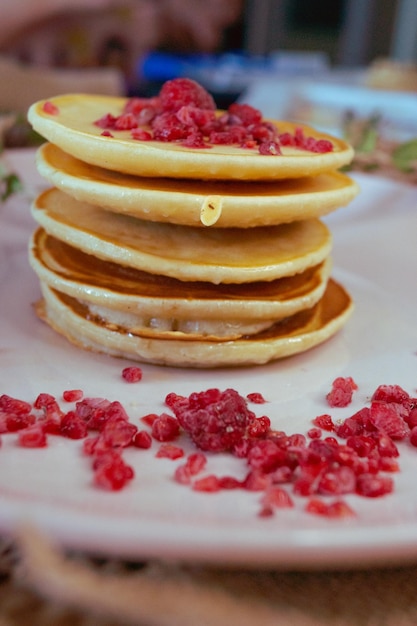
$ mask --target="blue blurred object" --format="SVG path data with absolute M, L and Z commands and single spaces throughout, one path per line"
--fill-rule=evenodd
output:
M 153 51 L 140 59 L 137 65 L 137 75 L 139 80 L 147 82 L 162 82 L 178 77 L 185 77 L 193 78 L 212 92 L 237 94 L 243 91 L 253 80 L 278 75 L 309 75 L 326 70 L 329 64 L 327 56 L 323 53 L 314 53 L 277 51 L 265 56 L 250 55 L 239 52 L 230 52 L 219 54 L 186 54 L 182 55 Z

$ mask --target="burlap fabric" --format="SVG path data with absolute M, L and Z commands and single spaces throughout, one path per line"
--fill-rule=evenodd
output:
M 123 626 L 131 624 L 139 626 L 385 626 L 409 626 L 417 624 L 417 566 L 351 571 L 319 571 L 295 572 L 225 569 L 159 563 L 133 564 L 112 560 L 100 561 L 78 554 L 67 555 L 31 530 L 21 536 L 18 543 L 3 542 L 0 560 L 0 626 Z

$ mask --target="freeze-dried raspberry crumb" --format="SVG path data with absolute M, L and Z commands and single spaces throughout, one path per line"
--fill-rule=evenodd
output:
M 269 506 L 273 508 L 294 508 L 294 501 L 286 490 L 281 487 L 274 486 L 270 486 L 266 491 L 261 500 L 261 504 L 264 506 Z
M 254 419 L 248 427 L 247 433 L 249 438 L 258 438 L 266 436 L 270 431 L 271 427 L 271 423 L 270 419 L 266 416 L 262 416 Z
M 173 112 L 177 111 L 184 106 L 194 106 L 201 109 L 215 110 L 216 106 L 213 97 L 207 92 L 205 88 L 195 81 L 188 78 L 178 78 L 166 81 L 162 86 L 159 95 L 159 100 L 163 110 Z
M 105 137 L 114 138 L 114 135 L 108 130 L 104 130 L 101 134 L 101 136 Z
M 60 111 L 59 110 L 59 109 L 55 104 L 48 100 L 44 102 L 42 106 L 42 110 L 46 113 L 52 115 L 58 115 Z
M 214 475 L 209 475 L 202 478 L 195 480 L 192 485 L 193 490 L 203 492 L 216 492 L 221 489 L 218 477 Z
M 406 411 L 402 405 L 394 402 L 388 402 L 372 401 L 370 408 L 370 422 L 374 425 L 377 430 L 382 432 L 394 439 L 404 439 L 409 432 L 409 428 L 405 420 L 406 415 Z
M 152 435 L 155 440 L 162 442 L 171 441 L 175 439 L 179 436 L 180 429 L 178 421 L 173 417 L 167 414 L 163 413 L 153 421 L 152 426 Z
M 22 400 L 12 397 L 6 394 L 0 395 L 0 410 L 11 414 L 18 415 L 22 415 L 27 414 L 31 412 L 32 408 L 31 404 Z
M 355 516 L 355 512 L 353 510 L 347 503 L 342 500 L 337 500 L 330 503 L 312 497 L 305 506 L 305 511 L 309 513 L 331 518 L 342 518 Z
M 152 443 L 152 437 L 147 431 L 141 430 L 137 432 L 136 432 L 132 439 L 132 443 L 135 447 L 144 449 L 148 449 L 151 447 Z
M 352 400 L 353 393 L 357 388 L 355 381 L 350 377 L 338 377 L 333 381 L 331 391 L 326 396 L 328 404 L 332 407 L 345 407 L 349 405 Z
M 70 390 L 65 390 L 62 395 L 64 401 L 69 402 L 73 402 L 80 401 L 83 397 L 83 391 L 79 389 L 74 389 Z
M 36 418 L 33 414 L 29 413 L 30 414 L 8 414 L 6 417 L 6 430 L 9 432 L 14 432 L 19 431 L 28 427 L 35 423 Z
M 210 389 L 204 392 L 194 393 L 184 402 L 174 403 L 172 408 L 182 428 L 188 433 L 195 444 L 203 450 L 216 452 L 230 450 L 242 440 L 248 427 L 255 420 L 255 415 L 249 410 L 245 399 L 232 389 L 221 391 L 217 389 Z
M 96 457 L 93 467 L 94 473 L 94 484 L 97 486 L 110 491 L 120 491 L 134 476 L 134 472 L 132 467 L 126 464 L 120 455 L 114 452 L 110 452 L 108 453 L 104 453 Z
M 124 368 L 122 371 L 122 377 L 125 381 L 130 383 L 134 383 L 138 382 L 142 380 L 143 373 L 141 368 L 137 366 L 131 366 Z
M 80 418 L 77 415 L 74 411 L 70 411 L 65 415 L 64 415 L 61 421 L 60 428 L 60 434 L 71 439 L 81 439 L 87 436 L 87 426 L 85 422 Z
M 266 401 L 264 397 L 261 393 L 257 392 L 252 392 L 254 393 L 248 393 L 246 397 L 248 401 L 253 403 L 256 404 L 262 404 L 266 403 Z
M 328 414 L 322 414 L 313 419 L 313 424 L 317 427 L 329 432 L 331 432 L 335 430 L 335 426 L 331 416 Z
M 358 476 L 356 487 L 356 493 L 366 497 L 379 497 L 387 494 L 393 492 L 393 482 L 392 478 L 369 473 Z
M 170 443 L 163 443 L 159 448 L 155 456 L 158 458 L 167 458 L 173 460 L 184 457 L 184 451 L 181 447 L 174 445 Z
M 47 437 L 44 431 L 40 426 L 35 424 L 18 432 L 18 442 L 19 446 L 27 448 L 41 448 L 47 446 Z

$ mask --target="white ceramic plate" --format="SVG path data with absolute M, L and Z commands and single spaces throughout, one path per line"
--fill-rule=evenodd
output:
M 39 296 L 38 285 L 26 261 L 27 238 L 33 227 L 25 193 L 0 208 L 0 247 L 3 265 L 0 275 L 0 392 L 32 401 L 41 390 L 60 397 L 64 389 L 82 388 L 86 395 L 121 400 L 135 423 L 146 413 L 164 411 L 163 400 L 168 391 L 184 394 L 213 387 L 233 387 L 244 395 L 253 391 L 262 392 L 269 404 L 252 405 L 257 414 L 268 414 L 276 427 L 291 432 L 306 432 L 314 416 L 329 411 L 324 398 L 335 376 L 352 376 L 360 387 L 350 408 L 331 410 L 335 419 L 346 417 L 365 404 L 379 383 L 395 383 L 416 394 L 417 346 L 415 270 L 417 265 L 415 234 L 417 227 L 417 190 L 386 180 L 357 176 L 363 192 L 350 206 L 327 219 L 335 235 L 335 277 L 342 281 L 356 299 L 356 312 L 346 328 L 329 342 L 305 354 L 262 367 L 205 372 L 143 366 L 143 381 L 129 385 L 120 378 L 126 362 L 77 350 L 35 318 L 30 304 Z M 234 490 L 211 494 L 195 493 L 171 480 L 177 461 L 155 458 L 156 444 L 148 451 L 132 450 L 125 454 L 137 473 L 129 487 L 118 493 L 106 493 L 91 486 L 89 459 L 81 454 L 81 442 L 51 437 L 47 449 L 19 449 L 14 435 L 3 435 L 0 451 L 0 531 L 11 532 L 24 520 L 33 523 L 64 545 L 106 555 L 141 559 L 150 557 L 208 561 L 217 564 L 282 567 L 344 566 L 417 559 L 417 492 L 415 485 L 417 450 L 402 445 L 401 470 L 395 477 L 395 493 L 386 497 L 372 500 L 353 496 L 346 499 L 357 512 L 356 517 L 345 521 L 324 519 L 303 512 L 304 500 L 297 499 L 295 509 L 279 511 L 273 518 L 258 518 L 259 494 Z M 227 473 L 240 477 L 247 473 L 241 461 L 223 454 L 209 458 L 208 472 Z M 13 161 L 32 185 L 38 185 L 30 160 L 13 155 Z M 183 447 L 192 450 L 186 440 Z

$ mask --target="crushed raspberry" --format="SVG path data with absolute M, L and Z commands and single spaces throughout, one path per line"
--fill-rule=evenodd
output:
M 156 458 L 167 458 L 173 460 L 175 460 L 184 456 L 184 451 L 181 447 L 168 443 L 163 443 L 159 448 L 156 454 Z
M 19 431 L 28 427 L 34 424 L 36 419 L 33 414 L 9 414 L 6 419 L 6 430 L 9 432 L 14 432 Z
M 50 101 L 46 101 L 43 103 L 42 110 L 46 113 L 52 115 L 58 115 L 59 113 L 59 109 L 55 104 Z
M 152 424 L 152 435 L 155 440 L 162 442 L 171 441 L 175 439 L 179 436 L 180 428 L 178 421 L 173 417 L 167 414 L 163 413 L 154 420 Z
M 130 130 L 138 128 L 138 122 L 136 116 L 132 113 L 124 113 L 115 119 L 114 128 L 116 130 Z
M 125 463 L 121 456 L 116 453 L 112 452 L 110 453 L 104 453 L 98 456 L 93 466 L 94 472 L 94 484 L 99 487 L 111 491 L 118 491 L 125 487 L 128 482 L 133 479 L 134 475 L 133 468 Z
M 263 417 L 255 418 L 252 422 L 248 427 L 247 433 L 250 438 L 257 438 L 266 436 L 269 432 L 271 428 L 271 423 L 270 419 L 266 416 L 261 416 Z
M 134 139 L 142 141 L 149 141 L 153 139 L 151 132 L 144 130 L 140 128 L 136 128 L 131 130 L 131 137 Z
M 209 475 L 202 478 L 195 480 L 192 485 L 193 490 L 203 492 L 216 492 L 221 489 L 219 480 L 217 476 L 213 475 Z
M 30 413 L 32 409 L 32 407 L 30 403 L 14 398 L 6 394 L 0 395 L 0 410 L 5 412 L 17 415 L 24 415 Z
M 106 114 L 94 122 L 96 126 L 103 129 L 102 136 L 114 137 L 113 132 L 129 131 L 132 139 L 146 141 L 176 142 L 185 147 L 195 149 L 210 148 L 214 145 L 231 145 L 250 150 L 256 150 L 263 155 L 272 156 L 281 155 L 281 146 L 289 146 L 317 153 L 331 152 L 333 148 L 331 141 L 305 136 L 302 128 L 297 128 L 294 133 L 279 133 L 274 124 L 263 119 L 259 110 L 247 104 L 232 103 L 226 112 L 217 112 L 213 97 L 203 86 L 188 78 L 177 78 L 165 82 L 157 96 L 150 98 L 140 98 L 134 97 L 127 100 L 120 115 Z
M 264 495 L 261 500 L 262 506 L 270 506 L 274 508 L 294 508 L 294 502 L 288 492 L 281 487 L 271 486 L 266 491 Z
M 331 518 L 342 518 L 355 516 L 354 512 L 346 502 L 339 500 L 329 503 L 323 501 L 316 498 L 311 498 L 308 502 L 305 508 L 306 512 L 313 514 Z
M 0 431 L 3 437 L 14 437 L 19 447 L 38 448 L 48 446 L 48 434 L 82 440 L 79 445 L 85 457 L 89 457 L 95 486 L 112 491 L 124 488 L 134 477 L 133 468 L 124 461 L 125 448 L 151 448 L 153 438 L 161 442 L 155 457 L 176 460 L 184 457 L 184 448 L 171 442 L 186 433 L 200 450 L 189 454 L 175 469 L 173 480 L 196 491 L 207 492 L 237 489 L 261 493 L 259 517 L 271 517 L 276 509 L 295 505 L 291 495 L 309 498 L 305 511 L 331 518 L 341 518 L 353 515 L 351 507 L 340 498 L 349 494 L 371 498 L 385 497 L 394 490 L 393 474 L 399 471 L 399 454 L 404 441 L 417 447 L 417 400 L 397 385 L 380 385 L 368 404 L 340 422 L 335 422 L 328 413 L 313 418 L 313 426 L 305 433 L 288 433 L 271 428 L 271 420 L 266 416 L 257 417 L 248 407 L 249 396 L 245 398 L 233 389 L 220 390 L 214 388 L 184 396 L 173 393 L 166 395 L 165 404 L 174 413 L 148 414 L 141 418 L 147 429 L 139 430 L 130 420 L 127 411 L 119 401 L 85 397 L 81 390 L 65 390 L 62 400 L 76 403 L 72 410 L 64 412 L 55 397 L 47 393 L 40 393 L 32 404 L 5 394 L 0 396 Z M 210 452 L 228 452 L 246 466 L 246 475 L 242 480 L 230 475 L 200 474 L 207 469 L 209 458 L 202 450 Z M 350 396 L 357 387 L 352 378 L 336 378 L 332 388 Z M 255 394 L 251 399 L 256 401 L 263 397 Z M 341 406 L 337 396 L 335 406 Z M 338 499 L 330 502 L 332 495 Z
M 142 380 L 143 373 L 141 368 L 136 366 L 131 366 L 124 368 L 122 371 L 122 377 L 125 381 L 130 383 L 134 383 L 138 382 Z
M 43 429 L 38 425 L 34 425 L 19 431 L 18 437 L 18 445 L 22 447 L 29 448 L 41 448 L 47 446 L 47 437 Z
M 406 410 L 402 405 L 395 402 L 388 402 L 372 401 L 370 408 L 370 422 L 374 425 L 377 430 L 383 432 L 393 439 L 404 439 L 409 431 L 408 425 L 405 423 Z
M 180 425 L 188 433 L 195 444 L 203 450 L 212 451 L 224 451 L 231 450 L 244 437 L 247 428 L 255 418 L 254 414 L 248 409 L 245 399 L 232 389 L 228 389 L 223 392 L 217 389 L 211 389 L 204 392 L 190 394 L 186 403 L 177 403 L 172 407 Z
M 152 437 L 147 431 L 141 430 L 135 433 L 132 439 L 132 443 L 135 447 L 145 449 L 149 449 L 152 445 Z
M 331 391 L 327 394 L 326 398 L 328 403 L 331 407 L 345 407 L 349 405 L 352 400 L 353 392 L 357 389 L 357 385 L 351 377 L 338 377 L 333 381 Z
M 77 390 L 73 389 L 75 390 L 65 390 L 62 395 L 64 401 L 69 402 L 75 402 L 81 400 L 83 397 L 83 391 L 78 389 Z
M 258 392 L 254 392 L 253 393 L 249 393 L 246 397 L 248 401 L 253 403 L 256 404 L 262 404 L 266 403 L 266 401 L 262 394 Z
M 62 418 L 60 426 L 60 434 L 71 439 L 81 439 L 87 436 L 87 426 L 85 422 L 80 418 L 77 415 L 74 411 L 70 411 Z
M 159 100 L 163 111 L 176 112 L 184 106 L 193 106 L 201 109 L 214 110 L 216 106 L 213 98 L 199 83 L 187 78 L 176 78 L 178 79 L 169 80 L 164 83 L 159 94 Z
M 127 420 L 113 417 L 107 420 L 101 434 L 101 438 L 107 447 L 118 448 L 125 448 L 131 444 L 138 430 L 136 426 Z
M 329 432 L 333 432 L 335 430 L 335 426 L 331 416 L 328 414 L 322 414 L 313 419 L 313 423 L 316 427 Z

